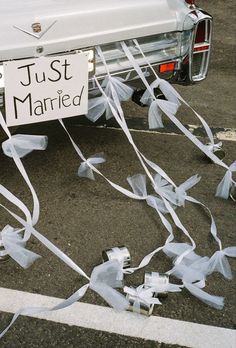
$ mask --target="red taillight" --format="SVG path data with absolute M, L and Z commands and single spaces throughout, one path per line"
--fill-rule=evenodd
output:
M 206 21 L 203 21 L 199 23 L 197 30 L 195 39 L 195 43 L 204 43 L 206 40 Z
M 211 30 L 209 21 L 201 21 L 197 26 L 196 31 L 194 44 L 193 51 L 195 52 L 204 51 L 209 49 L 210 35 Z
M 211 42 L 212 26 L 212 20 L 210 16 L 206 16 L 206 18 L 198 22 L 195 27 L 195 33 L 193 39 L 194 39 L 193 46 L 193 52 L 191 62 L 191 75 L 193 81 L 199 81 L 205 78 L 208 70 L 209 59 L 210 55 Z
M 174 71 L 175 69 L 176 62 L 172 62 L 172 63 L 161 64 L 159 67 L 159 69 L 160 73 L 171 72 L 169 71 Z
M 194 52 L 198 52 L 205 51 L 209 49 L 209 45 L 205 45 L 201 46 L 195 46 L 194 48 Z
M 185 0 L 185 2 L 191 5 L 195 5 L 196 0 Z

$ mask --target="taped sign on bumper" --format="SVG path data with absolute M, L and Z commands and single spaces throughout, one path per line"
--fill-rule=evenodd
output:
M 6 121 L 8 126 L 12 126 L 33 123 L 86 114 L 88 110 L 88 57 L 86 53 L 77 53 L 79 54 L 64 55 L 55 57 L 45 57 L 6 62 L 4 63 L 5 89 Z

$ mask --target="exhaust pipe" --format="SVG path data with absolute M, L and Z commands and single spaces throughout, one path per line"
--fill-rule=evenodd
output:
M 132 101 L 136 103 L 138 105 L 142 107 L 147 107 L 148 105 L 142 103 L 141 100 L 142 97 L 145 91 L 144 89 L 139 89 L 135 90 L 132 96 Z M 166 100 L 165 96 L 163 95 L 159 89 L 155 89 L 154 92 L 156 98 L 159 99 Z

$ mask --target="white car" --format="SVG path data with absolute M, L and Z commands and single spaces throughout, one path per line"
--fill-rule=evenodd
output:
M 86 52 L 86 56 L 89 61 L 88 68 L 84 69 L 82 57 L 78 62 L 83 68 L 75 74 L 80 74 L 84 81 L 83 71 L 90 72 L 89 90 L 95 87 L 91 80 L 93 73 L 101 80 L 106 74 L 105 68 L 100 58 L 95 52 L 94 47 L 99 45 L 102 50 L 111 74 L 125 77 L 127 82 L 135 78 L 135 85 L 140 87 L 136 72 L 121 47 L 120 42 L 124 40 L 140 66 L 144 69 L 148 66 L 141 54 L 134 46 L 133 39 L 136 39 L 149 61 L 161 77 L 175 83 L 187 84 L 203 80 L 207 74 L 211 48 L 212 26 L 212 17 L 202 10 L 196 7 L 194 0 L 93 0 L 89 2 L 81 0 L 0 0 L 0 107 L 3 108 L 5 103 L 8 115 L 16 112 L 13 119 L 8 121 L 8 126 L 32 122 L 30 117 L 23 122 L 17 114 L 18 110 L 14 110 L 14 102 L 19 107 L 27 103 L 28 109 L 32 108 L 32 103 L 36 103 L 37 97 L 31 100 L 27 99 L 31 88 L 38 92 L 45 102 L 44 92 L 52 89 L 47 82 L 40 93 L 42 82 L 48 78 L 48 82 L 54 83 L 60 75 L 69 80 L 69 64 L 65 57 L 74 56 L 82 51 Z M 45 56 L 50 64 L 50 73 L 45 76 L 34 71 L 36 62 L 45 62 Z M 57 85 L 57 90 L 63 94 L 65 86 Z M 19 72 L 25 75 L 21 79 L 21 84 L 17 84 Z M 78 95 L 70 98 L 67 104 L 72 103 L 72 99 L 78 102 Z M 22 87 L 29 87 L 27 92 L 21 92 Z M 71 115 L 76 111 L 70 110 L 67 116 Z M 35 86 L 31 80 L 36 77 Z M 22 114 L 27 112 L 22 107 Z M 79 77 L 74 83 L 78 84 Z M 64 57 L 62 62 L 60 57 Z

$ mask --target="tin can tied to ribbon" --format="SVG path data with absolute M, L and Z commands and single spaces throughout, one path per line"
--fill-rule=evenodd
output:
M 150 304 L 141 299 L 129 294 L 127 294 L 126 298 L 127 298 L 130 304 L 127 310 L 131 312 L 132 312 L 147 316 L 151 316 L 153 312 L 154 306 L 154 304 Z M 137 303 L 138 301 L 138 305 L 137 307 Z M 138 311 L 137 309 L 138 306 Z
M 117 246 L 119 247 L 115 247 L 108 249 L 104 250 L 102 253 L 103 262 L 111 261 L 114 260 L 118 260 L 122 266 L 122 268 L 129 268 L 131 264 L 131 258 L 130 253 L 127 247 L 123 246 Z
M 1 237 L 1 234 L 0 236 L 0 263 L 7 261 L 11 258 L 10 257 L 4 247 Z
M 160 305 L 161 304 L 159 300 L 158 299 L 153 297 L 153 293 L 151 288 L 145 288 L 144 284 L 143 284 L 136 287 L 129 287 L 125 286 L 123 290 L 126 294 L 126 297 L 129 302 L 129 306 L 127 310 L 135 313 L 147 316 L 151 316 L 153 312 L 154 306 L 156 304 Z
M 168 291 L 166 290 L 169 284 L 169 276 L 166 274 L 161 274 L 158 272 L 145 272 L 144 280 L 144 284 L 145 288 L 154 288 L 155 290 L 153 294 L 154 297 L 158 297 L 165 298 L 168 296 Z

